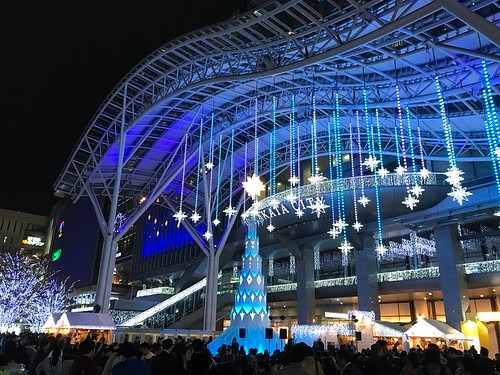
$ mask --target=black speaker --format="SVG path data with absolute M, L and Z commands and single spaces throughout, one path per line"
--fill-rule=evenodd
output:
M 362 332 L 358 331 L 355 332 L 355 337 L 356 341 L 361 341 L 362 339 Z
M 287 329 L 283 328 L 281 328 L 279 332 L 280 339 L 287 339 Z
M 246 336 L 246 328 L 239 328 L 239 338 L 244 339 Z
M 268 339 L 273 339 L 273 329 L 271 328 L 266 328 L 265 331 L 265 338 Z

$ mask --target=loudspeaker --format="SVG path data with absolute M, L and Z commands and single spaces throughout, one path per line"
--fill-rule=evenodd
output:
M 271 328 L 266 328 L 265 331 L 265 338 L 268 339 L 273 339 L 273 329 Z
M 240 328 L 239 331 L 239 337 L 240 339 L 244 339 L 246 336 L 246 328 Z
M 283 328 L 281 328 L 279 332 L 280 339 L 287 339 L 287 329 Z
M 362 332 L 358 331 L 355 332 L 355 337 L 356 341 L 361 341 L 362 339 Z

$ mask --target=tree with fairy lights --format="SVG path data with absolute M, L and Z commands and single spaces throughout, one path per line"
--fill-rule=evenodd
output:
M 19 253 L 1 253 L 0 258 L 0 331 L 10 330 L 14 324 L 28 325 L 32 331 L 40 331 L 45 322 L 52 313 L 62 312 L 69 303 L 68 293 L 74 288 L 74 283 L 69 284 L 67 279 L 59 280 L 57 276 L 58 271 L 51 269 L 50 260 Z

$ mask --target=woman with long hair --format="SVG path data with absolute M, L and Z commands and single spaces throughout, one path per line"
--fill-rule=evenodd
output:
M 182 346 L 176 349 L 176 351 L 173 365 L 174 369 L 173 374 L 178 375 L 192 375 L 190 363 L 191 357 L 193 352 L 191 346 Z

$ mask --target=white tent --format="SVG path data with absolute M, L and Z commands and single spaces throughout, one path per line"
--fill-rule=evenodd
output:
M 407 328 L 400 326 L 400 325 L 384 321 L 375 320 L 373 326 L 373 337 L 395 337 L 402 338 L 407 329 Z
M 57 323 L 57 322 L 62 315 L 62 313 L 52 313 L 44 324 L 42 328 L 42 329 L 46 330 L 45 329 L 55 328 Z
M 85 329 L 88 330 L 93 330 L 97 329 L 104 330 L 115 330 L 116 326 L 114 322 L 109 314 L 99 313 L 70 312 L 69 312 L 67 312 L 62 314 L 56 323 L 57 328 Z
M 418 338 L 444 338 L 448 342 L 454 340 L 465 340 L 465 335 L 461 332 L 445 323 L 440 321 L 423 318 L 414 325 L 403 334 L 409 338 L 413 337 Z

